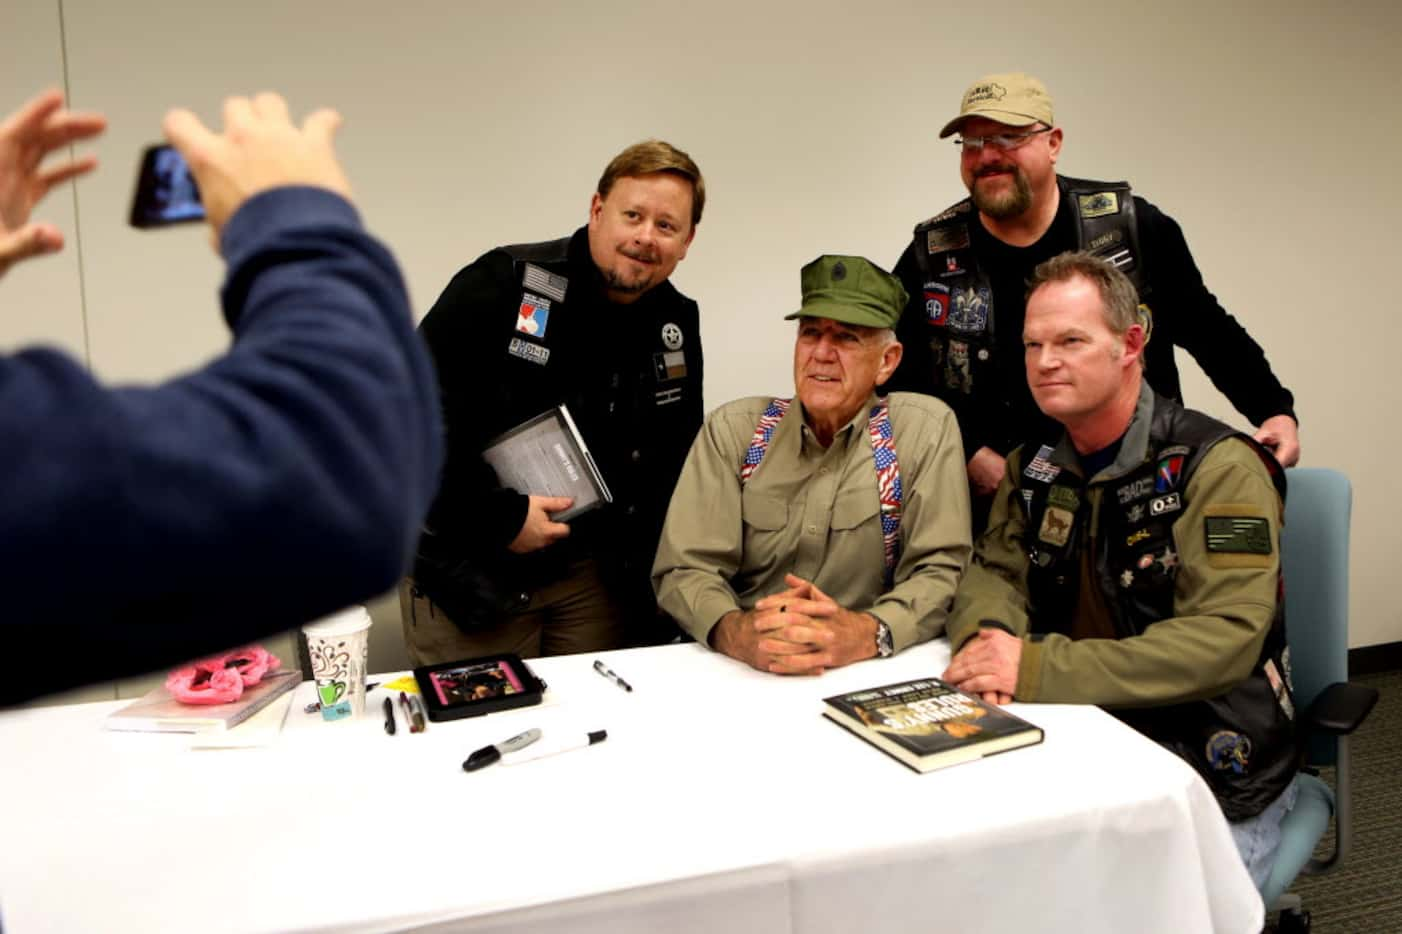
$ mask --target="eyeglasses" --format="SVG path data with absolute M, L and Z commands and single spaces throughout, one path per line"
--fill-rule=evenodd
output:
M 975 153 L 980 151 L 987 145 L 999 151 L 1007 152 L 1019 148 L 1030 140 L 1034 136 L 1052 131 L 1050 126 L 1039 129 L 1020 133 L 990 135 L 986 136 L 968 136 L 956 138 L 953 143 L 967 153 Z

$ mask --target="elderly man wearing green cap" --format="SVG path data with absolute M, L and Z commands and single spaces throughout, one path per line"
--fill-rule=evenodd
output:
M 1088 181 L 1056 174 L 1064 133 L 1054 120 L 1052 99 L 1041 81 L 1020 72 L 983 76 L 965 91 L 958 114 L 943 127 L 940 138 L 957 134 L 961 177 L 971 196 L 919 225 L 895 269 L 912 299 L 899 333 L 907 352 L 891 388 L 931 393 L 948 402 L 957 414 L 966 451 L 975 514 L 984 513 L 1003 473 L 1005 455 L 1015 446 L 1053 427 L 1036 407 L 1023 374 L 1021 346 L 1026 284 L 1037 264 L 1068 250 L 1081 249 L 1108 260 L 1128 275 L 1138 291 L 1144 323 L 1152 337 L 1144 353 L 1146 377 L 1156 391 L 1176 401 L 1183 399 L 1173 346 L 1184 347 L 1239 411 L 1260 428 L 1254 436 L 1287 466 L 1299 459 L 1299 447 L 1292 395 L 1275 377 L 1261 348 L 1206 288 L 1177 223 L 1121 182 Z
M 731 402 L 710 414 L 690 451 L 669 509 L 652 575 L 660 606 L 697 640 L 761 670 L 784 674 L 815 674 L 873 656 L 885 656 L 940 634 L 970 548 L 967 487 L 957 422 L 944 402 L 908 392 L 877 396 L 901 360 L 902 347 L 893 333 L 908 298 L 897 279 L 861 257 L 823 256 L 802 268 L 802 308 L 786 318 L 799 319 L 794 354 L 794 399 L 755 397 Z

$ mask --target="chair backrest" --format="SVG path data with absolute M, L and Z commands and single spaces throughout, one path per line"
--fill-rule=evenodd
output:
M 1348 679 L 1349 545 L 1352 494 L 1349 479 L 1337 471 L 1324 468 L 1294 468 L 1287 471 L 1287 493 L 1282 544 L 1287 631 L 1291 652 L 1291 674 L 1298 708 L 1302 713 L 1326 686 Z M 1308 761 L 1323 765 L 1333 764 L 1336 744 L 1328 737 L 1310 747 Z

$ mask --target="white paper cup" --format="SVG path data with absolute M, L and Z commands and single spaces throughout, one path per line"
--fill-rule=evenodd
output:
M 365 710 L 368 633 L 372 620 L 364 606 L 355 606 L 303 626 L 322 718 L 329 721 L 359 717 Z

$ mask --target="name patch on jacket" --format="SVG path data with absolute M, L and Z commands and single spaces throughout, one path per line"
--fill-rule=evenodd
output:
M 508 352 L 514 356 L 541 365 L 547 365 L 550 355 L 550 349 L 520 338 L 512 338 L 508 347 Z

